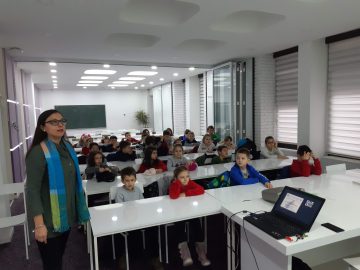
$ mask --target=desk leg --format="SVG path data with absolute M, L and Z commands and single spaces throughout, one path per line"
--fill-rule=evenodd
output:
M 87 236 L 88 250 L 90 253 L 90 264 L 91 270 L 93 270 L 94 267 L 93 262 L 93 256 L 92 241 L 90 236 L 91 232 L 90 227 L 90 221 L 88 221 L 87 224 Z
M 162 262 L 162 256 L 161 241 L 161 227 L 159 224 L 158 229 L 158 237 L 159 253 L 159 261 Z
M 123 233 L 125 240 L 125 244 L 126 258 L 126 262 L 127 270 L 129 270 L 129 262 L 128 247 L 128 240 L 127 236 L 128 236 L 126 232 L 124 235 Z
M 95 260 L 95 270 L 99 270 L 99 265 L 98 252 L 98 248 L 97 237 L 94 237 L 94 244 Z
M 252 270 L 262 269 L 281 270 L 292 270 L 292 256 L 287 256 L 281 253 L 274 248 L 269 245 L 259 238 L 254 234 L 246 230 L 246 235 L 243 227 L 241 225 L 241 269 Z M 245 228 L 252 225 L 245 223 Z M 253 255 L 250 248 L 250 244 L 254 255 Z M 257 261 L 258 266 L 259 267 L 255 266 Z
M 228 227 L 227 236 L 227 255 L 228 261 L 227 259 L 228 270 L 236 269 L 235 268 L 235 258 L 234 254 L 233 249 L 235 246 L 235 225 L 233 221 L 231 220 L 229 223 L 230 228 L 230 232 Z M 245 268 L 244 268 L 242 269 L 247 269 Z
M 207 253 L 208 244 L 207 231 L 207 218 L 205 215 L 204 220 L 204 238 L 206 253 Z
M 90 248 L 92 247 L 90 247 L 92 239 L 91 241 L 91 237 L 90 222 L 91 221 L 88 221 L 86 226 L 83 226 L 87 228 L 86 230 L 87 244 L 87 250 L 89 254 L 90 252 Z

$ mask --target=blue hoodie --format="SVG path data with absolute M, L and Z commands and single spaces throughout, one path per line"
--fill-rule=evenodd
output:
M 245 185 L 252 184 L 260 182 L 264 184 L 270 181 L 263 175 L 257 171 L 254 167 L 248 164 L 246 165 L 247 169 L 249 175 L 248 178 L 244 178 L 240 168 L 236 163 L 231 169 L 230 174 L 231 185 Z

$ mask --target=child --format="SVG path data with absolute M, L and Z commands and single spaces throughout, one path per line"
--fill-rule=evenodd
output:
M 215 133 L 215 130 L 214 126 L 211 125 L 207 127 L 207 134 L 209 134 L 210 135 L 212 139 L 214 144 L 217 145 L 218 141 L 219 143 L 221 139 L 219 135 Z
M 98 144 L 98 143 L 93 142 L 89 145 L 90 151 L 91 152 L 95 152 L 93 151 L 100 152 L 100 148 Z
M 179 138 L 183 143 L 187 138 L 188 134 L 190 131 L 191 130 L 187 129 L 184 131 L 184 135 L 180 136 Z
M 184 166 L 190 170 L 194 170 L 196 168 L 196 164 L 192 161 L 187 160 L 184 156 L 183 158 L 184 151 L 182 146 L 180 145 L 175 145 L 174 148 L 173 152 L 173 156 L 170 157 L 167 162 L 167 167 L 168 171 L 172 171 L 176 169 L 176 168 L 180 166 Z
M 117 137 L 115 136 L 110 136 L 110 144 L 106 145 L 105 144 L 102 148 L 103 152 L 114 152 L 118 150 L 118 146 Z
M 136 159 L 136 155 L 131 147 L 131 146 L 130 142 L 126 141 L 121 141 L 119 145 L 119 150 L 115 153 L 108 154 L 106 158 L 108 162 L 109 161 L 122 161 L 124 162 L 129 161 L 133 161 Z
M 212 140 L 211 135 L 207 134 L 203 136 L 202 143 L 201 143 L 198 149 L 198 153 L 209 153 L 213 154 L 213 152 L 215 149 L 216 148 Z
M 84 136 L 82 151 L 80 152 L 84 155 L 88 155 L 90 152 L 90 145 L 93 141 L 94 140 L 90 137 L 92 136 L 86 136 L 85 138 Z
M 164 130 L 163 132 L 163 136 L 161 137 L 159 145 L 157 151 L 158 149 L 158 155 L 161 156 L 165 156 L 169 155 L 170 148 L 171 144 L 171 135 L 169 131 L 168 130 Z
M 100 173 L 108 171 L 114 173 L 116 176 L 117 172 L 118 171 L 113 170 L 108 166 L 107 166 L 105 158 L 103 154 L 102 153 L 97 151 L 94 151 L 89 154 L 87 162 L 87 167 L 85 170 L 86 178 L 88 179 L 92 179 L 95 175 L 95 174 L 100 172 Z
M 199 144 L 200 143 L 196 141 L 194 132 L 190 131 L 188 134 L 186 139 L 182 143 L 183 146 L 195 146 Z
M 176 199 L 180 197 L 193 196 L 200 195 L 204 193 L 203 187 L 197 184 L 193 181 L 189 179 L 189 173 L 185 167 L 181 166 L 176 168 L 174 172 L 174 176 L 175 180 L 171 184 L 169 188 L 169 195 L 171 199 Z M 204 233 L 201 227 L 200 220 L 198 219 L 192 219 L 188 220 L 191 234 L 195 236 L 195 241 L 196 251 L 198 255 L 198 259 L 203 266 L 207 266 L 211 264 L 206 255 L 206 247 L 204 241 Z M 183 260 L 183 266 L 188 266 L 193 264 L 193 263 L 187 241 L 186 242 L 187 237 L 184 230 L 186 222 L 182 221 L 175 223 L 175 228 L 179 243 L 178 246 L 182 260 Z
M 128 141 L 127 142 L 136 144 L 140 142 L 134 138 L 131 137 L 131 133 L 129 132 L 127 132 L 123 135 L 126 137 L 122 140 L 124 141 Z
M 144 199 L 143 195 L 141 191 L 138 187 L 135 186 L 136 178 L 136 172 L 134 168 L 130 167 L 127 167 L 121 170 L 121 180 L 124 185 L 123 186 L 118 188 L 117 191 L 115 198 L 115 201 L 118 203 L 129 201 L 139 200 L 140 199 Z
M 257 183 L 259 182 L 263 183 L 266 188 L 273 188 L 270 182 L 265 176 L 255 170 L 257 169 L 247 163 L 250 161 L 250 151 L 244 148 L 241 148 L 236 151 L 236 164 L 231 168 L 230 175 L 231 185 L 245 185 Z
M 277 148 L 277 144 L 273 137 L 271 136 L 267 136 L 265 139 L 265 148 L 264 146 L 261 150 L 261 155 L 265 158 L 286 159 L 289 159 L 283 153 L 282 151 Z
M 228 150 L 234 150 L 236 148 L 235 144 L 234 144 L 231 136 L 226 136 L 224 140 L 221 144 L 222 145 L 223 145 L 227 146 Z
M 145 144 L 145 141 L 148 136 L 150 136 L 150 133 L 148 129 L 144 129 L 141 134 L 141 138 L 140 142 L 141 144 Z
M 217 149 L 218 153 L 218 155 L 214 156 L 212 159 L 211 165 L 212 164 L 216 164 L 227 163 L 231 162 L 231 156 L 229 156 L 228 151 L 228 147 L 224 145 L 220 145 Z
M 103 139 L 102 137 L 101 142 L 103 145 L 107 145 L 110 144 L 110 139 L 108 135 L 103 135 Z
M 310 176 L 310 174 L 320 175 L 322 171 L 322 169 L 320 161 L 314 154 L 310 148 L 306 145 L 302 145 L 298 147 L 297 154 L 298 159 L 297 160 L 293 160 L 293 162 L 290 168 L 290 173 L 291 177 L 306 176 L 306 177 Z
M 161 173 L 168 170 L 166 166 L 162 161 L 158 159 L 157 151 L 155 147 L 150 146 L 145 149 L 145 155 L 142 163 L 139 168 L 138 173 L 143 173 L 147 170 L 153 168 L 156 170 L 156 173 Z

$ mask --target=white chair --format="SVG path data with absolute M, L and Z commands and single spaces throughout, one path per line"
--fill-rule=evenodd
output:
M 336 174 L 345 174 L 346 170 L 346 164 L 344 163 L 340 164 L 326 166 L 326 173 L 331 175 Z
M 28 251 L 29 237 L 27 222 L 26 211 L 25 197 L 24 200 L 24 213 L 22 214 L 17 215 L 8 217 L 0 217 L 0 229 L 5 228 L 12 227 L 18 225 L 23 225 L 24 229 L 25 248 L 26 252 L 26 258 L 28 261 L 29 257 Z M 19 194 L 24 193 L 24 183 L 14 183 L 12 184 L 1 184 L 0 187 L 0 196 L 7 196 L 15 194 Z
M 348 268 L 349 270 L 353 270 L 360 269 L 360 257 L 357 257 L 353 258 L 347 258 L 343 260 L 348 264 Z

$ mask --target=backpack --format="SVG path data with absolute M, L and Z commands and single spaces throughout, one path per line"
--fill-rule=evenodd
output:
M 96 178 L 98 182 L 113 182 L 115 179 L 115 174 L 111 172 L 107 171 L 103 172 L 100 172 L 96 173 Z
M 255 143 L 250 139 L 248 138 L 244 138 L 246 139 L 240 139 L 238 143 L 237 144 L 237 149 L 241 148 L 245 148 L 249 150 L 249 151 L 252 156 L 252 160 L 260 159 L 260 151 L 257 151 L 257 147 Z
M 225 172 L 221 174 L 217 177 L 212 180 L 212 181 L 207 184 L 207 188 L 210 189 L 217 188 L 226 187 L 230 186 L 230 173 L 229 171 L 225 171 Z

